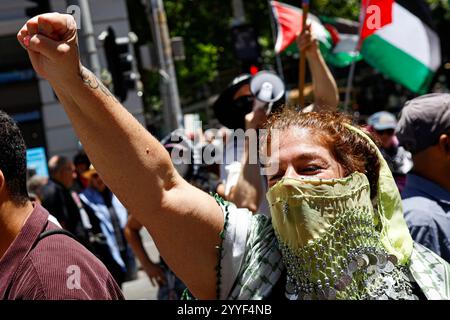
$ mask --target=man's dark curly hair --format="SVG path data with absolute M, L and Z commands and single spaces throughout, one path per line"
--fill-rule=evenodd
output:
M 26 146 L 20 131 L 13 119 L 4 112 L 0 110 L 0 169 L 5 179 L 6 189 L 12 201 L 18 205 L 24 205 L 28 200 L 28 194 L 26 184 Z

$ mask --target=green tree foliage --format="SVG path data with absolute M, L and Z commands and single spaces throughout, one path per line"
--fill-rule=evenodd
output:
M 205 89 L 213 80 L 217 78 L 219 71 L 230 67 L 233 63 L 232 56 L 228 51 L 231 45 L 231 40 L 227 33 L 229 26 L 231 13 L 231 9 L 228 1 L 199 1 L 187 0 L 179 1 L 168 0 L 164 1 L 171 36 L 181 36 L 184 40 L 186 55 L 186 60 L 177 63 L 178 82 L 182 96 L 188 99 L 184 100 L 195 100 L 195 98 L 202 98 L 202 95 L 209 94 Z

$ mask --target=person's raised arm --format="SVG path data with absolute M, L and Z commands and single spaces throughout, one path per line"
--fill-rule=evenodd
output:
M 76 24 L 72 16 L 55 13 L 38 16 L 28 21 L 18 33 L 18 40 L 27 50 L 34 68 L 38 74 L 49 81 L 63 105 L 77 134 L 92 162 L 105 182 L 131 212 L 151 233 L 160 252 L 169 266 L 183 281 L 197 298 L 206 299 L 216 298 L 216 267 L 218 258 L 216 246 L 220 244 L 219 234 L 223 227 L 223 215 L 219 206 L 212 197 L 190 185 L 178 175 L 167 152 L 159 142 L 139 124 L 137 120 L 126 110 L 100 81 L 88 70 L 82 66 L 79 59 Z
M 300 52 L 305 52 L 309 67 L 312 75 L 312 79 L 314 95 L 314 111 L 326 110 L 327 111 L 336 111 L 339 103 L 339 95 L 336 82 L 323 57 L 318 46 L 317 42 L 312 35 L 310 24 L 305 31 L 298 36 L 297 42 Z
M 154 286 L 158 284 L 160 286 L 165 284 L 167 280 L 166 280 L 164 272 L 160 266 L 154 263 L 149 257 L 145 249 L 140 235 L 140 231 L 143 226 L 131 215 L 129 215 L 128 221 L 124 231 L 125 236 L 133 251 L 137 257 L 142 266 L 144 270 L 147 274 L 151 282 Z

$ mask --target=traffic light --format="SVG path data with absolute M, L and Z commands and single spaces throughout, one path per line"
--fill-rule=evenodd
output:
M 117 38 L 112 27 L 108 27 L 106 34 L 103 40 L 103 44 L 108 68 L 111 74 L 114 94 L 122 101 L 126 100 L 129 89 L 135 89 L 137 77 L 133 67 L 134 61 L 133 56 L 130 51 L 131 40 L 127 37 Z
M 35 16 L 43 13 L 50 12 L 50 5 L 48 0 L 27 0 L 27 2 L 30 2 L 34 4 L 29 4 L 25 11 L 26 16 L 31 18 Z
M 245 24 L 233 26 L 232 29 L 232 39 L 236 58 L 242 62 L 242 72 L 246 73 L 250 73 L 256 69 L 260 69 L 262 62 L 261 52 L 261 48 L 258 42 L 257 35 L 255 29 L 251 25 Z

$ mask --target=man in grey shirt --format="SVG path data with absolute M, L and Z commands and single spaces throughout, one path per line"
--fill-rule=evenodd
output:
M 412 172 L 407 175 L 406 185 L 402 193 L 404 211 L 406 220 L 413 238 L 417 242 L 429 248 L 446 260 L 450 263 L 450 94 L 430 94 L 415 99 L 408 102 L 403 109 L 397 129 L 397 135 L 400 142 L 405 148 L 412 153 L 414 165 Z

